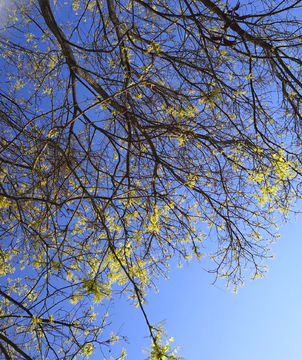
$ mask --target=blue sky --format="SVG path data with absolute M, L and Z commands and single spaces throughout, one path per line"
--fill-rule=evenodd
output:
M 171 267 L 170 280 L 159 283 L 159 293 L 151 292 L 148 297 L 148 303 L 146 307 L 152 323 L 156 323 L 162 320 L 166 320 L 166 327 L 169 331 L 169 336 L 173 336 L 175 346 L 186 345 L 178 352 L 187 360 L 203 359 L 210 360 L 268 360 L 300 359 L 302 355 L 302 293 L 299 267 L 302 256 L 301 225 L 298 217 L 297 222 L 293 221 L 283 226 L 280 231 L 281 237 L 277 243 L 273 244 L 275 259 L 268 261 L 269 271 L 265 278 L 251 281 L 247 277 L 245 286 L 235 294 L 224 288 L 224 282 L 219 281 L 214 285 L 210 285 L 214 279 L 212 275 L 204 271 L 203 267 L 210 268 L 211 262 L 206 260 L 200 264 L 193 262 L 181 269 Z M 127 349 L 128 359 L 144 359 L 149 355 L 142 353 L 142 348 L 149 346 L 149 339 L 143 337 L 148 334 L 141 312 L 123 299 L 119 301 L 115 300 L 116 308 L 111 310 L 110 320 L 116 325 L 123 325 L 120 332 L 127 335 L 130 343 L 122 345 Z M 98 354 L 93 358 L 98 358 Z
M 161 280 L 158 293 L 150 292 L 148 296 L 148 304 L 145 308 L 152 324 L 165 320 L 169 335 L 175 338 L 175 346 L 182 345 L 186 346 L 179 353 L 187 360 L 203 359 L 210 360 L 268 360 L 301 359 L 302 351 L 302 295 L 299 268 L 302 255 L 301 226 L 299 220 L 295 223 L 294 221 L 281 228 L 281 239 L 272 247 L 275 254 L 275 260 L 268 261 L 269 271 L 265 278 L 250 282 L 248 272 L 246 276 L 246 285 L 235 294 L 225 289 L 223 281 L 218 281 L 213 286 L 214 277 L 202 269 L 210 269 L 214 267 L 207 258 L 200 264 L 193 262 L 181 269 L 171 266 L 170 281 Z M 128 359 L 135 360 L 145 359 L 148 355 L 142 353 L 142 348 L 149 346 L 149 339 L 144 337 L 149 334 L 141 311 L 123 298 L 114 300 L 115 308 L 109 311 L 110 315 L 109 320 L 113 320 L 114 326 L 108 330 L 116 330 L 121 329 L 121 333 L 127 336 L 130 344 L 120 344 L 127 349 Z M 98 352 L 92 359 L 103 359 Z

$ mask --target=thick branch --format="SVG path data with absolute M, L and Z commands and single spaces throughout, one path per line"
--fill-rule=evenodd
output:
M 24 357 L 27 360 L 34 360 L 29 356 L 13 342 L 7 338 L 7 337 L 0 333 L 0 339 L 4 341 L 13 348 L 14 348 L 14 350 Z

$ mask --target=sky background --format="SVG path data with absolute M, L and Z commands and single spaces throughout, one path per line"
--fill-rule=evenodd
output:
M 245 286 L 239 289 L 237 295 L 224 288 L 224 281 L 218 281 L 212 286 L 215 277 L 203 270 L 213 268 L 209 260 L 205 259 L 200 263 L 192 262 L 180 269 L 172 265 L 169 281 L 161 280 L 158 293 L 151 291 L 148 295 L 147 313 L 152 324 L 165 320 L 169 335 L 173 337 L 175 346 L 184 345 L 179 353 L 187 360 L 292 360 L 302 359 L 302 297 L 300 267 L 302 263 L 302 216 L 296 221 L 286 224 L 280 229 L 281 237 L 277 243 L 272 246 L 275 259 L 266 261 L 269 271 L 265 278 L 251 281 L 247 272 Z M 129 302 L 123 299 L 115 299 L 115 308 L 109 311 L 109 320 L 113 320 L 114 326 L 108 330 L 121 329 L 121 334 L 127 335 L 130 344 L 116 345 L 117 349 L 126 347 L 129 360 L 139 360 L 147 358 L 148 354 L 142 353 L 142 347 L 149 347 L 148 331 L 142 313 Z M 91 360 L 103 359 L 97 351 Z M 117 355 L 118 351 L 113 350 L 113 355 Z
M 162 320 L 166 320 L 166 327 L 169 331 L 169 336 L 173 336 L 175 346 L 186 345 L 178 352 L 187 360 L 203 359 L 208 360 L 263 360 L 272 359 L 277 360 L 302 359 L 302 297 L 300 269 L 302 254 L 301 217 L 285 225 L 280 229 L 281 239 L 273 245 L 274 260 L 268 260 L 269 271 L 265 278 L 250 281 L 247 273 L 245 286 L 239 289 L 236 295 L 229 289 L 224 289 L 224 281 L 218 281 L 215 285 L 211 285 L 214 279 L 213 275 L 204 271 L 203 267 L 210 268 L 211 263 L 207 260 L 200 264 L 192 262 L 180 269 L 171 266 L 170 280 L 166 281 L 162 280 L 159 285 L 159 293 L 149 292 L 146 309 L 152 323 L 156 323 Z M 142 347 L 149 347 L 149 339 L 143 337 L 148 335 L 143 317 L 139 309 L 134 308 L 129 302 L 122 299 L 114 301 L 116 308 L 111 310 L 109 319 L 113 321 L 115 325 L 122 324 L 121 333 L 127 334 L 130 344 L 122 344 L 127 349 L 128 359 L 145 359 L 149 355 L 142 353 Z M 97 352 L 93 359 L 100 358 Z
M 148 303 L 145 309 L 152 325 L 165 320 L 165 327 L 174 339 L 172 346 L 185 345 L 178 353 L 187 360 L 295 360 L 302 359 L 302 283 L 301 279 L 302 257 L 302 213 L 296 220 L 293 216 L 291 221 L 281 227 L 279 231 L 281 238 L 272 247 L 272 252 L 276 258 L 272 260 L 268 260 L 263 264 L 268 265 L 269 270 L 265 277 L 254 281 L 250 281 L 250 273 L 246 271 L 246 281 L 244 287 L 238 289 L 238 293 L 234 294 L 231 289 L 224 289 L 225 281 L 219 280 L 213 285 L 216 276 L 207 272 L 202 268 L 213 269 L 215 265 L 208 259 L 204 259 L 200 264 L 196 261 L 192 262 L 180 269 L 171 265 L 170 280 L 161 280 L 158 293 L 150 292 L 147 297 Z M 129 344 L 120 345 L 127 349 L 127 359 L 136 360 L 146 359 L 149 355 L 142 352 L 142 348 L 149 346 L 148 330 L 141 312 L 124 299 L 115 300 L 115 308 L 110 311 L 110 317 L 115 325 L 122 324 L 121 333 L 128 336 Z M 301 11 L 297 10 L 296 16 L 301 19 Z M 206 247 L 214 245 L 205 242 Z M 99 359 L 96 355 L 92 360 Z

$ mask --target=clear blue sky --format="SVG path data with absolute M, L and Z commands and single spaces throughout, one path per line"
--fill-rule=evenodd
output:
M 202 268 L 210 265 L 209 261 L 200 264 L 192 263 L 180 269 L 172 267 L 169 281 L 161 280 L 158 293 L 151 292 L 148 297 L 148 304 L 146 308 L 153 324 L 166 318 L 166 327 L 169 331 L 169 335 L 173 336 L 175 345 L 186 345 L 179 353 L 187 360 L 203 359 L 208 360 L 265 360 L 270 359 L 279 360 L 298 359 L 302 358 L 302 296 L 300 267 L 302 255 L 301 217 L 297 222 L 288 223 L 281 228 L 281 239 L 272 247 L 276 259 L 268 261 L 269 271 L 265 278 L 251 281 L 247 278 L 246 285 L 235 294 L 225 289 L 222 281 L 215 283 L 219 288 L 212 285 L 213 275 L 206 273 Z M 116 309 L 112 309 L 110 318 L 116 325 L 123 325 L 120 331 L 128 336 L 130 344 L 124 344 L 128 354 L 127 358 L 133 360 L 145 359 L 149 354 L 142 354 L 142 347 L 149 346 L 149 339 L 143 338 L 148 334 L 141 311 L 123 300 L 115 300 Z M 96 353 L 94 359 L 99 358 Z
M 188 360 L 294 360 L 302 358 L 302 296 L 300 268 L 302 256 L 302 216 L 295 222 L 289 223 L 281 228 L 281 239 L 272 247 L 276 259 L 267 261 L 269 271 L 266 277 L 252 282 L 246 274 L 246 285 L 235 294 L 224 288 L 224 282 L 218 281 L 215 285 L 211 285 L 214 279 L 213 275 L 207 273 L 202 268 L 212 268 L 210 261 L 206 259 L 200 264 L 193 262 L 181 269 L 171 266 L 170 281 L 161 280 L 158 293 L 150 292 L 146 309 L 152 324 L 157 323 L 162 320 L 166 320 L 166 327 L 175 341 L 175 346 L 184 345 L 179 354 Z M 141 311 L 123 299 L 115 299 L 115 308 L 109 311 L 110 317 L 114 325 L 109 330 L 121 330 L 121 334 L 127 335 L 130 344 L 116 345 L 117 348 L 126 347 L 128 353 L 127 360 L 144 360 L 149 354 L 142 354 L 142 347 L 149 347 L 149 339 L 143 337 L 149 334 Z M 97 351 L 92 360 L 100 360 L 104 357 Z M 113 355 L 119 354 L 113 347 Z

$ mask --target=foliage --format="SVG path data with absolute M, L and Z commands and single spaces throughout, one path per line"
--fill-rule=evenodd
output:
M 72 359 L 86 357 L 122 338 L 115 334 L 105 336 L 107 309 L 115 294 L 126 294 L 143 313 L 152 343 L 149 359 L 172 359 L 177 357 L 161 338 L 163 328 L 150 324 L 144 306 L 148 290 L 156 285 L 157 278 L 168 276 L 170 259 L 176 258 L 180 264 L 194 258 L 203 259 L 202 243 L 209 239 L 217 240 L 217 250 L 211 254 L 215 267 L 212 271 L 236 288 L 244 283 L 243 268 L 252 268 L 252 278 L 263 276 L 265 269 L 263 262 L 270 254 L 270 243 L 276 238 L 274 213 L 279 212 L 284 220 L 301 193 L 299 189 L 301 168 L 301 22 L 295 18 L 301 2 L 260 0 L 245 4 L 206 0 L 117 0 L 29 1 L 15 0 L 3 13 L 3 24 L 0 34 L 1 80 L 0 103 L 0 212 L 1 216 L 0 231 L 0 352 L 5 359 Z M 95 306 L 99 303 L 104 311 L 96 321 Z

